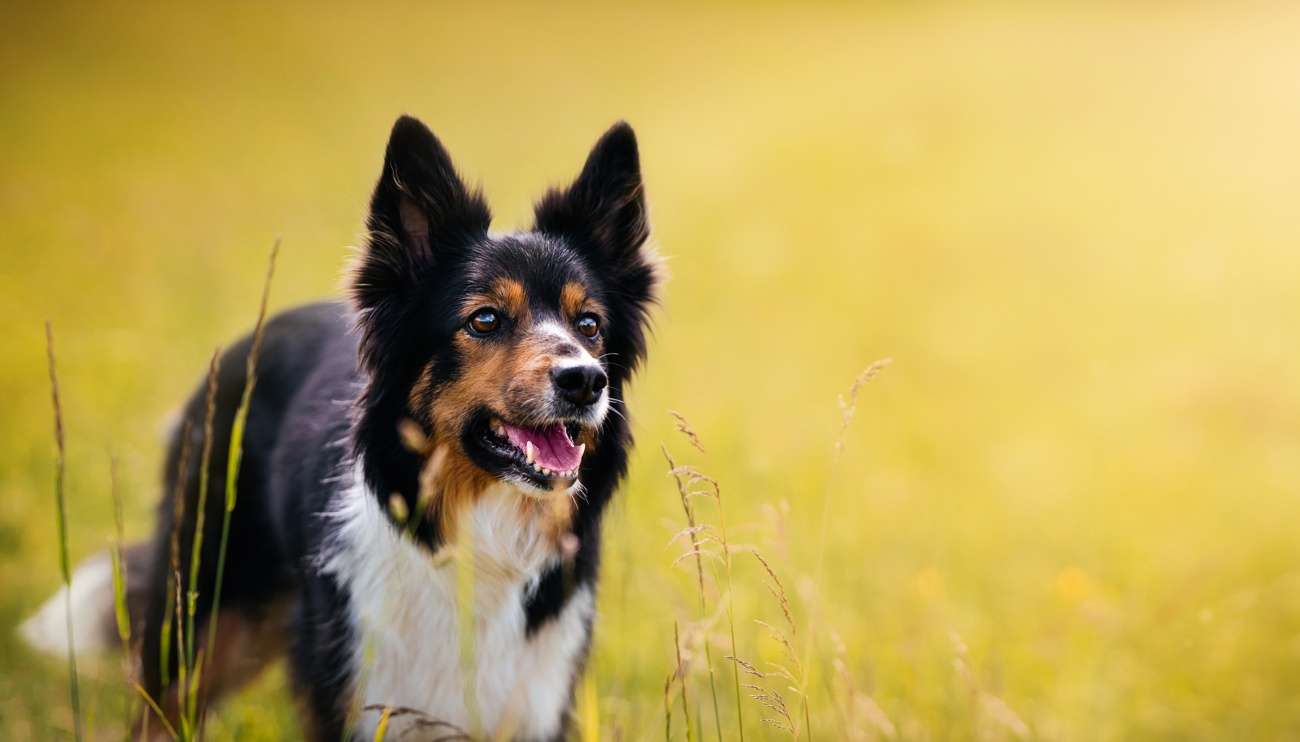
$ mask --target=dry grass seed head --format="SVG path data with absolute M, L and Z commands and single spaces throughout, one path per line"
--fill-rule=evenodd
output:
M 787 598 L 784 586 L 771 566 L 757 550 L 751 549 L 751 553 L 757 558 L 771 579 L 772 583 L 765 581 L 763 583 L 777 600 L 791 631 L 791 637 L 797 639 L 797 628 L 792 615 L 791 606 Z
M 996 722 L 1017 737 L 1024 739 L 1030 736 L 1031 730 L 1023 720 L 1004 700 L 984 689 L 980 683 L 973 669 L 968 646 L 955 630 L 949 630 L 949 637 L 954 649 L 953 667 L 956 672 L 966 685 L 973 700 L 986 717 Z
M 689 669 L 688 659 L 683 659 L 681 635 L 679 629 L 679 624 L 675 620 L 674 625 L 674 644 L 676 660 L 675 676 L 684 682 L 685 677 Z
M 761 719 L 761 723 L 766 723 L 793 736 L 795 735 L 793 722 L 782 696 L 778 691 L 755 685 L 747 684 L 743 686 L 757 692 L 750 697 L 760 702 L 765 707 L 781 716 L 784 721 L 780 719 Z
M 846 443 L 848 427 L 855 413 L 857 396 L 861 387 L 869 383 L 888 365 L 892 363 L 892 358 L 885 358 L 873 362 L 856 377 L 848 392 L 848 402 L 843 395 L 839 397 L 839 405 L 842 412 L 842 421 L 835 447 L 834 461 L 838 462 L 839 458 Z
M 857 688 L 848 665 L 848 654 L 847 649 L 840 635 L 832 629 L 829 633 L 834 653 L 832 664 L 836 674 L 836 689 L 843 700 L 840 705 L 842 714 L 847 721 L 848 732 L 851 740 L 866 740 L 868 726 L 873 727 L 884 737 L 891 740 L 897 738 L 897 729 L 893 722 L 872 697 Z
M 725 564 L 725 559 L 720 555 L 710 550 L 704 549 L 692 549 L 680 555 L 674 560 L 670 566 L 675 566 L 681 562 L 693 556 L 697 556 L 708 557 L 721 563 Z
M 790 507 L 788 499 L 782 497 L 775 506 L 768 504 L 764 504 L 759 508 L 768 521 L 769 529 L 774 535 L 773 542 L 780 556 L 786 563 L 790 562 L 788 526 Z
M 766 675 L 751 664 L 732 655 L 728 655 L 724 658 L 732 661 L 738 665 L 742 670 L 748 674 L 761 679 L 766 679 Z
M 689 539 L 693 545 L 705 542 L 711 540 L 716 540 L 709 536 L 700 537 L 700 534 L 713 529 L 713 525 L 704 524 L 698 526 L 688 527 L 676 533 L 664 547 L 666 549 L 670 547 L 685 536 Z
M 673 410 L 667 411 L 676 421 L 675 429 L 679 432 L 683 433 L 694 447 L 702 453 L 707 454 L 701 440 L 688 421 L 684 416 Z
M 754 623 L 768 630 L 771 639 L 782 646 L 785 657 L 799 668 L 799 661 L 790 640 L 779 630 L 762 620 L 755 619 Z M 789 675 L 789 671 L 783 667 L 774 663 L 769 662 L 768 664 Z M 791 682 L 797 682 L 792 676 Z

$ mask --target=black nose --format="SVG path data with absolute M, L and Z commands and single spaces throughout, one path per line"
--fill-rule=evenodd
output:
M 590 405 L 597 401 L 608 380 L 604 371 L 597 366 L 571 366 L 551 371 L 553 381 L 562 398 L 576 405 Z

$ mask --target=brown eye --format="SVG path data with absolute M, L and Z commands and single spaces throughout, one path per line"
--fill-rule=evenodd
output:
M 576 324 L 576 327 L 581 334 L 589 338 L 594 338 L 597 334 L 599 330 L 599 322 L 595 317 L 588 315 L 579 319 Z
M 484 335 L 489 334 L 497 330 L 500 325 L 500 319 L 498 314 L 494 310 L 488 309 L 484 309 L 477 312 L 471 319 L 468 324 L 468 328 L 475 334 Z

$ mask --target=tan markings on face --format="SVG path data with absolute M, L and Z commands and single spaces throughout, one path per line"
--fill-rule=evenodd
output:
M 522 284 L 516 280 L 503 278 L 493 282 L 488 292 L 476 297 L 472 297 L 465 303 L 469 305 L 479 301 L 475 306 L 492 306 L 503 311 L 509 317 L 521 324 L 527 321 L 529 311 L 528 296 Z M 475 308 L 466 306 L 470 309 Z
M 604 308 L 600 303 L 590 299 L 584 287 L 580 283 L 570 282 L 562 287 L 560 306 L 566 321 L 571 325 L 583 314 L 592 313 L 603 319 L 604 315 Z
M 517 281 L 501 278 L 486 291 L 466 298 L 461 305 L 465 320 L 482 308 L 492 308 L 502 316 L 501 328 L 484 339 L 459 331 L 452 340 L 461 364 L 458 378 L 435 388 L 431 381 L 433 360 L 423 369 L 409 396 L 410 413 L 429 433 L 422 447 L 425 464 L 421 496 L 429 509 L 426 515 L 437 519 L 446 535 L 454 532 L 456 517 L 474 503 L 476 497 L 496 481 L 470 460 L 461 443 L 466 426 L 475 423 L 474 415 L 486 408 L 516 424 L 527 425 L 541 420 L 550 391 L 552 366 L 558 359 L 593 350 L 571 329 L 567 340 L 534 323 L 525 287 Z M 573 500 L 562 492 L 555 492 L 545 498 L 520 498 L 521 517 L 540 520 L 545 532 L 557 539 L 567 531 L 573 516 Z M 563 292 L 561 309 L 567 330 L 578 313 L 598 310 L 578 284 L 568 284 Z M 593 436 L 585 432 L 577 442 L 593 447 Z
M 560 305 L 565 318 L 572 321 L 580 314 L 587 310 L 587 294 L 581 284 L 571 282 L 565 284 L 562 289 Z

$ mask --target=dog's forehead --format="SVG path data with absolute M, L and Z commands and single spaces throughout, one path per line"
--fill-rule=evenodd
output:
M 524 289 L 530 303 L 552 305 L 558 303 L 566 286 L 579 285 L 592 290 L 590 275 L 576 253 L 569 246 L 554 238 L 534 233 L 492 235 L 470 261 L 468 275 L 471 288 L 487 288 L 505 280 L 516 282 Z

